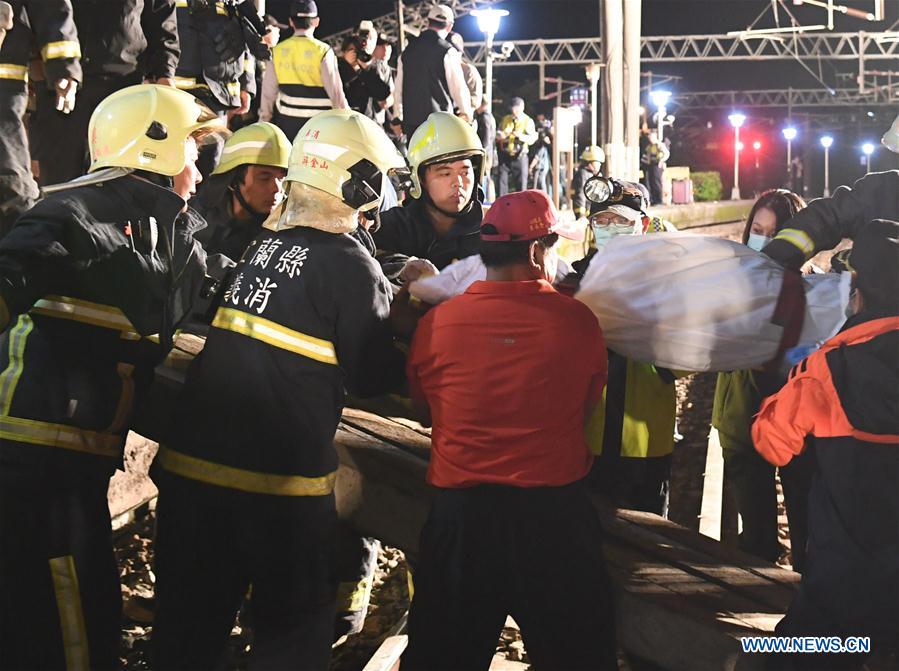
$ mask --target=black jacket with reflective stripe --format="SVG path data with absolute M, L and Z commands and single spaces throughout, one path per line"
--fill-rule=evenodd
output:
M 55 82 L 62 77 L 82 81 L 82 72 L 79 60 L 79 39 L 69 0 L 7 0 L 11 4 L 13 12 L 13 27 L 6 35 L 0 48 L 0 81 L 17 81 L 24 88 L 25 75 L 33 47 L 41 54 L 48 87 L 52 87 Z
M 4 331 L 0 339 L 0 463 L 15 463 L 58 469 L 80 475 L 108 475 L 121 459 L 121 450 L 130 422 L 132 405 L 139 400 L 166 351 L 149 337 L 158 334 L 163 344 L 171 339 L 174 328 L 186 314 L 205 277 L 205 254 L 192 235 L 205 224 L 195 212 L 180 213 L 185 202 L 173 192 L 136 177 L 126 176 L 95 186 L 78 187 L 52 194 L 23 215 L 0 244 L 0 317 Z

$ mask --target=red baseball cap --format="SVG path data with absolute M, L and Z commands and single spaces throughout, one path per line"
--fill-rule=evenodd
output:
M 571 240 L 584 241 L 584 230 L 580 227 L 563 225 L 557 219 L 554 207 L 546 193 L 540 190 L 527 190 L 507 194 L 498 198 L 485 214 L 480 231 L 480 238 L 485 241 L 494 242 L 529 241 L 554 233 Z M 484 231 L 489 226 L 489 233 Z

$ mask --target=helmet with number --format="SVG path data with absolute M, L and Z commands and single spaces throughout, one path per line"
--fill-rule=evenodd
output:
M 297 135 L 290 154 L 286 181 L 302 183 L 335 197 L 354 210 L 366 211 L 379 207 L 382 200 L 385 180 L 390 179 L 398 190 L 409 187 L 409 171 L 402 156 L 379 125 L 362 114 L 352 110 L 335 109 L 319 113 L 306 122 Z
M 102 168 L 117 167 L 138 169 L 169 176 L 177 175 L 184 169 L 186 161 L 186 142 L 191 135 L 201 130 L 226 132 L 224 121 L 190 94 L 168 86 L 147 84 L 128 87 L 115 92 L 100 102 L 94 111 L 89 122 L 88 139 L 91 157 L 90 173 Z
M 580 157 L 580 161 L 593 162 L 598 162 L 602 163 L 605 162 L 605 155 L 602 148 L 594 145 L 586 146 Z
M 458 117 L 447 112 L 433 112 L 413 133 L 409 141 L 409 158 L 411 169 L 412 188 L 410 193 L 413 198 L 421 198 L 423 191 L 421 181 L 422 169 L 431 164 L 448 162 L 468 158 L 473 162 L 476 184 L 480 184 L 484 175 L 484 160 L 485 152 L 477 135 L 470 125 Z
M 882 139 L 882 144 L 891 151 L 895 153 L 899 153 L 899 116 L 898 114 L 891 127 L 884 135 Z
M 257 122 L 242 128 L 233 133 L 224 144 L 221 160 L 211 175 L 219 175 L 244 165 L 254 165 L 279 167 L 287 170 L 291 146 L 290 141 L 284 132 L 273 124 L 266 122 Z

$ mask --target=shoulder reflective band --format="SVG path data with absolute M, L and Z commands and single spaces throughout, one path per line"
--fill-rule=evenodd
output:
M 128 337 L 132 339 L 138 337 L 133 326 L 126 316 L 117 308 L 84 300 L 61 296 L 50 295 L 38 300 L 29 312 L 36 314 L 71 320 L 114 330 L 122 331 L 123 337 Z
M 336 351 L 332 343 L 287 328 L 267 319 L 253 316 L 231 308 L 219 308 L 212 323 L 213 327 L 241 334 L 294 353 L 325 363 L 337 365 Z
M 70 426 L 8 416 L 0 416 L 0 439 L 66 449 L 111 458 L 121 457 L 124 436 L 102 433 Z
M 27 338 L 33 328 L 33 320 L 27 315 L 19 315 L 16 324 L 10 331 L 7 337 L 9 341 L 8 354 L 8 363 L 7 367 L 0 376 L 0 415 L 5 416 L 9 414 L 13 396 L 24 366 L 24 354 Z
M 28 72 L 27 67 L 15 64 L 0 63 L 0 79 L 10 79 L 14 80 L 27 81 L 28 77 Z
M 815 249 L 814 243 L 810 236 L 805 232 L 801 230 L 788 228 L 781 231 L 775 236 L 775 239 L 786 241 L 800 250 L 806 259 L 812 256 Z
M 81 58 L 80 44 L 76 41 L 58 41 L 45 44 L 41 51 L 41 56 L 44 61 L 61 58 Z
M 336 471 L 324 476 L 310 477 L 272 474 L 241 469 L 212 462 L 183 454 L 160 445 L 156 459 L 164 469 L 179 476 L 213 485 L 251 493 L 284 496 L 323 496 L 333 493 L 337 475 Z
M 59 616 L 66 667 L 66 671 L 90 671 L 89 647 L 83 613 L 78 578 L 73 556 L 67 555 L 49 559 L 49 566 L 52 577 Z
M 225 7 L 223 2 L 219 1 L 215 3 L 215 9 L 217 14 L 224 16 L 228 16 L 228 13 Z M 188 8 L 189 5 L 188 0 L 176 0 L 175 4 L 176 8 Z

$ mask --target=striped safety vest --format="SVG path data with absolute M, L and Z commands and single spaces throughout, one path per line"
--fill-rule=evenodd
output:
M 330 47 L 325 43 L 314 38 L 305 36 L 294 36 L 278 44 L 273 50 L 272 60 L 279 86 L 279 90 L 275 106 L 278 113 L 288 117 L 308 118 L 324 110 L 332 109 L 332 104 L 323 84 L 321 74 L 321 64 Z

